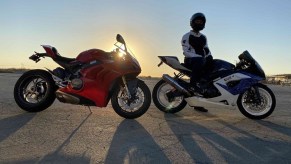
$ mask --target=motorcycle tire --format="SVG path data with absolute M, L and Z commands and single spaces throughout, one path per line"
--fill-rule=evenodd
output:
M 38 70 L 31 70 L 27 72 L 24 73 L 18 80 L 15 85 L 14 90 L 14 97 L 15 101 L 20 108 L 28 112 L 39 112 L 44 110 L 48 108 L 54 101 L 56 97 L 55 92 L 57 88 L 51 74 L 44 70 L 36 69 Z
M 183 96 L 181 97 L 182 99 L 180 103 L 174 105 L 175 107 L 174 106 L 173 108 L 173 103 L 169 102 L 164 102 L 169 104 L 163 104 L 160 99 L 159 93 L 162 87 L 166 85 L 167 85 L 171 86 L 164 81 L 165 80 L 160 80 L 154 87 L 152 95 L 153 99 L 153 101 L 155 105 L 159 110 L 164 112 L 167 113 L 176 113 L 182 110 L 187 104 L 187 102 L 185 101 Z M 162 97 L 167 97 L 165 96 L 167 95 L 162 95 Z M 164 101 L 167 101 L 166 98 L 165 99 Z
M 121 97 L 125 90 L 122 86 L 115 90 L 112 95 L 111 99 L 111 103 L 114 110 L 118 115 L 127 119 L 134 119 L 139 117 L 143 115 L 148 109 L 151 103 L 151 95 L 150 90 L 146 84 L 143 81 L 139 80 L 138 79 L 137 86 L 137 91 L 136 96 L 137 98 L 138 99 L 133 101 L 137 101 L 141 100 L 142 101 L 140 106 L 135 110 L 131 109 L 126 110 L 121 107 L 122 106 L 124 107 L 124 103 L 123 105 L 120 104 L 124 102 L 123 101 Z M 138 95 L 141 94 L 141 97 Z
M 276 105 L 276 101 L 274 93 L 269 89 L 266 85 L 258 83 L 253 87 L 257 87 L 260 95 L 260 102 L 259 104 L 254 101 L 249 98 L 248 97 L 248 93 L 252 91 L 250 89 L 239 95 L 237 102 L 238 107 L 241 113 L 245 116 L 251 119 L 257 119 L 255 120 L 263 119 L 271 115 L 274 110 Z

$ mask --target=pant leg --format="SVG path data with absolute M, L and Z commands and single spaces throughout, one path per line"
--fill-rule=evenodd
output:
M 185 58 L 184 64 L 185 62 L 186 66 L 192 70 L 191 78 L 190 79 L 190 83 L 192 84 L 196 84 L 199 80 L 201 78 L 205 62 L 205 59 L 202 57 L 195 57 L 191 58 Z

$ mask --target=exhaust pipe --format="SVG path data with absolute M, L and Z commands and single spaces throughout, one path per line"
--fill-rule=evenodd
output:
M 56 97 L 60 102 L 74 104 L 80 104 L 80 99 L 74 96 L 61 91 L 56 91 Z
M 171 77 L 167 74 L 163 74 L 162 79 L 172 86 L 179 91 L 187 95 L 187 96 L 191 96 L 191 94 L 184 88 L 180 85 Z

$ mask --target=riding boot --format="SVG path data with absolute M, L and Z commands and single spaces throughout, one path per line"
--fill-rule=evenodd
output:
M 208 110 L 203 107 L 197 106 L 196 106 L 193 108 L 197 111 L 202 112 L 208 112 Z

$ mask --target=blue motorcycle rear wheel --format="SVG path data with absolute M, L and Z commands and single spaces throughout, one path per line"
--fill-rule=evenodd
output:
M 188 103 L 184 100 L 184 96 L 177 96 L 172 98 L 172 100 L 169 100 L 169 98 L 166 94 L 174 90 L 175 90 L 171 85 L 167 83 L 163 80 L 160 80 L 154 87 L 152 95 L 153 101 L 155 105 L 159 110 L 164 112 L 167 113 L 176 113 L 182 110 L 187 104 Z

